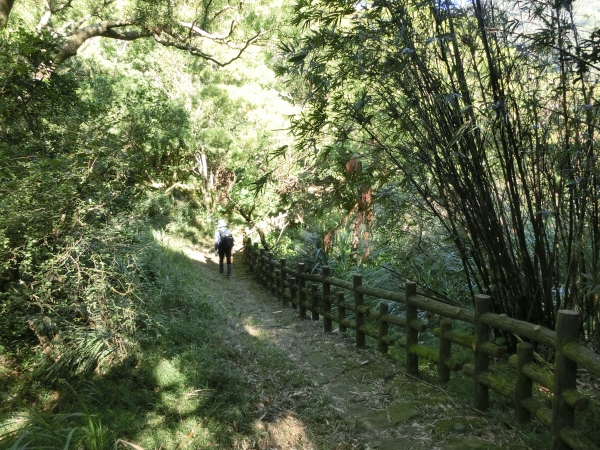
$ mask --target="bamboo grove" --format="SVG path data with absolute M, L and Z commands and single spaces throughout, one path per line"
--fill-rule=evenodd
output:
M 412 208 L 396 219 L 400 225 L 406 216 L 424 214 L 443 228 L 439 237 L 454 243 L 472 299 L 479 292 L 492 296 L 492 311 L 554 328 L 556 310 L 581 309 L 586 332 L 600 331 L 599 287 L 600 239 L 597 129 L 599 120 L 595 99 L 599 77 L 598 32 L 580 30 L 574 13 L 576 6 L 572 1 L 554 2 L 424 0 L 355 2 L 341 1 L 297 2 L 294 23 L 306 31 L 305 37 L 282 46 L 289 59 L 279 70 L 291 83 L 302 85 L 306 106 L 293 125 L 297 148 L 312 148 L 317 155 L 351 147 L 361 154 L 366 165 L 384 160 L 388 170 L 396 171 L 396 186 L 411 194 Z

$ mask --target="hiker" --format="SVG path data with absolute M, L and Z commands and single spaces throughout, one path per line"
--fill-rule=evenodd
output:
M 227 277 L 230 278 L 232 269 L 231 255 L 234 242 L 232 234 L 227 228 L 227 222 L 221 218 L 217 223 L 217 229 L 215 233 L 214 246 L 215 244 L 215 257 L 218 253 L 219 257 L 220 273 L 223 274 L 224 268 L 224 258 L 226 255 L 227 269 Z

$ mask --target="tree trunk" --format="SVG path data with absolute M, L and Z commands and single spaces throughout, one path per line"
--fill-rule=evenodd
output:
M 0 0 L 0 29 L 4 29 L 7 25 L 10 14 L 14 4 L 14 0 Z

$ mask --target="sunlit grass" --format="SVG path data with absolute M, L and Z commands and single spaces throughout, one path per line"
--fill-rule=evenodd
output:
M 245 331 L 250 335 L 254 337 L 260 337 L 262 334 L 262 330 L 259 329 L 261 328 L 257 328 L 249 324 L 245 324 L 244 327 Z
M 171 390 L 175 390 L 185 384 L 186 380 L 185 376 L 180 371 L 178 367 L 178 358 L 176 358 L 175 362 L 167 360 L 161 360 L 156 367 L 154 374 L 158 388 L 165 388 Z

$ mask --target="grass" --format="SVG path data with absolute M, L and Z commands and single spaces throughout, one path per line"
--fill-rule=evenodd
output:
M 309 383 L 285 355 L 266 344 L 259 334 L 254 336 L 246 331 L 253 325 L 231 318 L 219 292 L 210 286 L 207 277 L 215 274 L 181 252 L 185 242 L 168 241 L 156 233 L 155 238 L 162 249 L 156 253 L 148 270 L 152 273 L 153 284 L 142 301 L 146 320 L 122 348 L 89 374 L 72 379 L 70 384 L 38 381 L 23 368 L 14 367 L 15 375 L 2 389 L 21 394 L 0 408 L 2 414 L 0 448 L 81 448 L 90 449 L 127 448 L 242 448 L 271 439 L 257 420 L 261 408 L 267 408 L 289 427 L 301 428 L 306 421 L 322 422 L 327 409 L 306 400 L 289 398 L 273 407 L 273 399 L 281 393 Z M 2 372 L 9 371 L 11 361 L 2 359 Z

